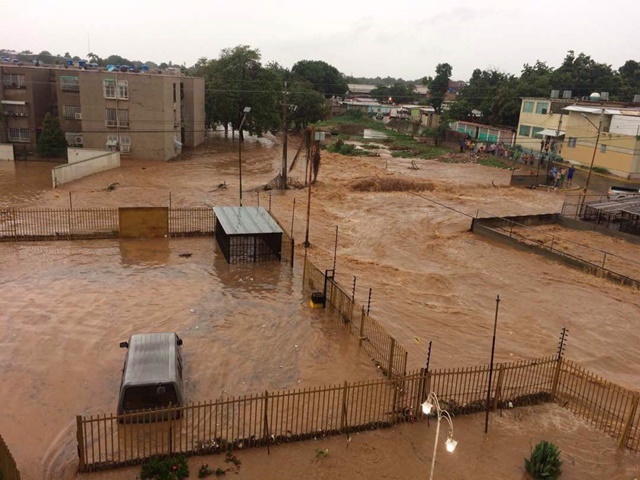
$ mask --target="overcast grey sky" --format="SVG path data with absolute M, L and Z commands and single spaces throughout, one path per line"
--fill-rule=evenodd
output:
M 612 0 L 596 3 L 583 0 L 456 0 L 437 2 L 426 0 L 327 0 L 320 2 L 305 2 L 290 0 L 178 0 L 111 0 L 107 2 L 92 0 L 23 0 L 3 3 L 0 48 L 49 52 L 85 56 L 88 52 L 88 35 L 91 50 L 103 58 L 113 53 L 134 60 L 193 64 L 200 57 L 216 58 L 222 48 L 245 44 L 261 50 L 263 62 L 276 61 L 289 69 L 297 60 L 324 60 L 346 74 L 357 76 L 392 76 L 413 79 L 433 74 L 437 63 L 448 62 L 453 66 L 453 79 L 467 80 L 475 68 L 494 67 L 509 73 L 519 73 L 523 64 L 542 59 L 557 68 L 569 49 L 585 53 L 618 69 L 628 58 L 640 61 L 640 35 L 637 24 L 640 13 L 640 0 Z

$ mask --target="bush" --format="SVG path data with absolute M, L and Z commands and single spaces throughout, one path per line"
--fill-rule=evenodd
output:
M 142 464 L 140 479 L 163 480 L 182 480 L 189 476 L 188 466 L 184 456 L 177 456 L 173 457 L 152 458 Z
M 344 143 L 340 138 L 336 142 L 328 146 L 327 149 L 329 152 L 341 154 L 347 156 L 355 156 L 365 154 L 362 150 L 357 149 L 356 145 Z
M 561 468 L 562 462 L 560 459 L 560 452 L 557 446 L 552 443 L 545 441 L 541 441 L 533 450 L 529 459 L 525 459 L 525 470 L 536 480 L 555 480 L 559 478 L 561 474 Z

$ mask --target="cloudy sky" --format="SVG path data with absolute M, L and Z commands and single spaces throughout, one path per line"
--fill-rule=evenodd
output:
M 568 50 L 585 53 L 616 68 L 629 59 L 640 61 L 640 34 L 636 25 L 640 14 L 640 0 L 612 0 L 594 3 L 583 0 L 455 0 L 435 2 L 431 0 L 326 0 L 318 3 L 289 0 L 173 0 L 111 0 L 107 2 L 92 0 L 24 0 L 3 3 L 0 48 L 51 52 L 85 56 L 89 48 L 101 57 L 116 54 L 134 60 L 193 64 L 200 57 L 216 58 L 222 48 L 245 44 L 261 50 L 263 62 L 276 61 L 289 68 L 299 59 L 324 60 L 346 74 L 357 76 L 391 76 L 414 79 L 433 74 L 437 63 L 447 62 L 453 65 L 453 79 L 468 79 L 474 68 L 494 67 L 509 73 L 518 73 L 524 63 L 534 63 L 538 58 L 558 67 Z

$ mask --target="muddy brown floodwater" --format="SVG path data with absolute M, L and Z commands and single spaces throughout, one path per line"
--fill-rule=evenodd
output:
M 293 272 L 284 265 L 229 267 L 215 250 L 212 239 L 97 241 L 0 244 L 0 325 L 2 332 L 0 390 L 3 406 L 0 428 L 27 479 L 73 478 L 75 466 L 74 415 L 113 411 L 123 356 L 116 344 L 132 333 L 144 330 L 177 330 L 185 339 L 189 397 L 196 401 L 263 390 L 324 384 L 376 376 L 367 357 L 357 350 L 357 342 L 322 314 L 308 310 L 301 292 L 300 260 Z M 451 164 L 417 159 L 419 170 L 410 169 L 410 160 L 393 158 L 383 152 L 381 158 L 350 158 L 324 153 L 319 179 L 313 190 L 309 256 L 319 268 L 331 268 L 336 224 L 339 228 L 337 278 L 347 287 L 357 275 L 357 301 L 365 303 L 369 287 L 373 288 L 371 312 L 409 351 L 409 369 L 424 365 L 428 341 L 433 340 L 432 366 L 439 369 L 488 363 L 496 294 L 502 298 L 496 348 L 497 362 L 553 354 L 561 326 L 570 327 L 567 357 L 617 383 L 636 390 L 640 384 L 638 291 L 568 268 L 562 264 L 477 237 L 468 231 L 475 213 L 506 215 L 558 212 L 562 203 L 562 193 L 509 188 L 509 172 L 471 163 Z M 34 165 L 27 176 L 0 165 L 0 206 L 65 207 L 71 195 L 74 207 L 169 205 L 179 206 L 237 204 L 237 143 L 217 139 L 179 161 L 162 163 L 125 159 L 120 169 L 101 173 L 51 191 L 45 179 L 52 165 Z M 533 433 L 542 421 L 528 423 L 526 438 L 537 441 L 556 431 L 577 454 L 566 463 L 567 478 L 628 478 L 637 466 L 637 455 L 613 455 L 614 441 L 602 433 L 581 434 L 582 423 L 560 408 L 548 413 L 553 422 Z M 290 225 L 294 198 L 296 203 L 294 235 L 300 253 L 305 231 L 306 191 L 254 192 L 278 174 L 281 154 L 276 139 L 248 140 L 243 147 L 244 204 L 268 204 L 284 225 Z M 454 457 L 465 463 L 447 478 L 519 478 L 529 442 L 510 440 L 524 435 L 522 427 L 507 416 L 496 423 L 488 444 L 468 438 L 469 453 Z M 395 463 L 382 460 L 372 475 L 385 471 L 388 478 L 425 478 L 431 450 L 422 426 L 406 426 L 394 438 L 391 431 L 358 436 L 367 439 L 369 456 L 407 459 Z M 433 185 L 424 192 L 361 192 L 351 188 L 356 181 L 375 178 L 421 180 Z M 292 454 L 290 477 L 285 462 L 278 463 L 283 477 L 291 478 L 323 464 L 303 464 L 309 454 L 304 445 L 281 447 Z M 362 478 L 363 464 L 338 456 L 332 470 L 336 475 Z M 485 457 L 485 448 L 505 448 L 504 457 L 493 450 L 489 458 L 514 466 L 495 475 Z M 585 468 L 597 455 L 605 455 L 614 468 Z M 476 419 L 460 419 L 461 429 L 479 430 Z M 302 180 L 305 168 L 301 161 L 290 175 Z M 634 247 L 624 253 L 640 261 L 640 252 Z M 121 472 L 103 478 L 134 478 Z M 262 452 L 250 453 L 258 466 Z M 180 252 L 193 253 L 189 259 L 178 257 Z M 119 183 L 113 192 L 106 189 L 110 183 Z M 518 448 L 500 447 L 502 441 Z M 264 468 L 276 468 L 265 459 Z M 25 181 L 29 188 L 15 187 Z

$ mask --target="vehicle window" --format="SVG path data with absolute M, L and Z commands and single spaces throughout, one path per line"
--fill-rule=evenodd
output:
M 158 386 L 152 385 L 153 386 L 131 387 L 126 390 L 123 402 L 123 409 L 127 411 L 154 408 L 177 404 L 177 396 L 173 385 L 164 385 L 164 393 L 158 391 Z

